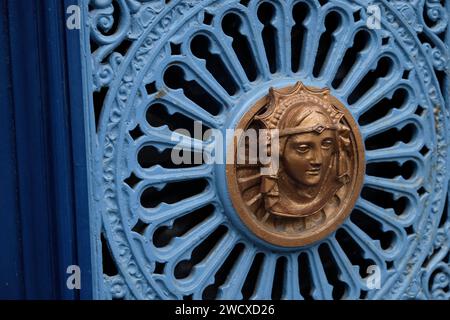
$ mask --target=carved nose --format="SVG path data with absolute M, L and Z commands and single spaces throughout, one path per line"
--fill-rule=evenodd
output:
M 312 154 L 312 157 L 310 161 L 310 164 L 315 167 L 320 167 L 322 164 L 322 156 L 320 150 L 318 153 L 317 151 Z

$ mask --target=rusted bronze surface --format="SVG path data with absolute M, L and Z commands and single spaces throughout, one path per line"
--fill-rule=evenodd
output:
M 227 164 L 227 172 L 228 186 L 233 204 L 244 224 L 259 237 L 272 244 L 288 247 L 303 246 L 324 238 L 341 224 L 351 212 L 360 192 L 363 180 L 365 167 L 363 142 L 357 125 L 350 113 L 328 90 L 308 87 L 299 82 L 294 86 L 276 90 L 271 88 L 269 94 L 256 103 L 243 117 L 236 128 L 246 131 L 256 129 L 259 135 L 264 135 L 265 146 L 274 160 L 279 158 L 279 166 L 273 166 L 270 173 L 260 170 L 271 165 L 258 161 L 252 164 L 248 156 L 245 165 L 236 160 L 237 148 L 242 145 L 249 155 L 250 147 L 244 135 L 237 136 L 235 144 L 230 152 L 234 152 L 235 164 Z M 278 135 L 278 148 L 274 147 L 275 131 Z

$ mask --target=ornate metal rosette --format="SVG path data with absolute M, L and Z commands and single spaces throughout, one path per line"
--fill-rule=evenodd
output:
M 367 1 L 310 0 L 234 1 L 181 0 L 177 1 L 94 0 L 85 2 L 87 24 L 85 49 L 93 56 L 87 69 L 92 72 L 92 120 L 97 120 L 90 130 L 93 176 L 93 235 L 99 239 L 94 246 L 94 253 L 103 252 L 103 258 L 95 262 L 104 279 L 96 284 L 98 297 L 137 299 L 201 298 L 308 299 L 376 299 L 445 297 L 448 278 L 448 248 L 448 226 L 446 213 L 442 216 L 447 190 L 448 107 L 442 94 L 448 62 L 448 49 L 444 43 L 447 27 L 446 9 L 437 1 L 371 1 L 381 12 L 380 28 L 368 27 Z M 180 128 L 191 134 L 211 128 L 222 130 L 233 127 L 244 114 L 272 88 L 292 87 L 298 80 L 310 87 L 327 88 L 349 111 L 358 124 L 365 146 L 366 169 L 362 191 L 350 216 L 332 233 L 309 245 L 286 248 L 263 241 L 238 220 L 228 192 L 224 165 L 177 165 L 170 161 L 171 151 L 183 136 L 172 132 Z M 193 139 L 185 146 L 200 152 L 212 143 L 209 139 Z M 372 286 L 372 274 L 380 275 L 378 285 Z M 203 126 L 195 129 L 194 121 L 201 121 Z M 423 266 L 432 265 L 431 275 Z

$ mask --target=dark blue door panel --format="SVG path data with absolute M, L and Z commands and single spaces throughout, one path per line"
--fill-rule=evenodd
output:
M 20 222 L 18 212 L 17 184 L 15 138 L 14 135 L 15 130 L 14 123 L 14 111 L 12 107 L 11 76 L 10 72 L 11 66 L 10 61 L 8 23 L 5 2 L 0 2 L 0 9 L 0 53 L 1 60 L 0 65 L 0 144 L 2 150 L 0 153 L 0 195 L 0 218 L 1 222 L 0 229 L 0 243 L 2 243 L 2 254 L 0 260 L 0 299 L 9 298 L 19 298 L 23 297 L 24 288 L 23 280 L 22 263 L 20 251 L 21 243 L 19 230 Z
M 0 298 L 62 299 L 91 298 L 90 257 L 85 177 L 85 152 L 81 94 L 81 74 L 79 66 L 79 35 L 77 31 L 69 32 L 65 27 L 65 1 L 28 1 L 1 1 L 1 38 L 0 49 L 2 60 L 1 71 L 1 123 L 0 190 L 2 195 L 0 210 L 1 219 L 0 234 L 5 249 L 2 248 L 0 294 Z M 68 290 L 66 269 L 72 265 L 80 266 L 82 279 L 81 290 Z

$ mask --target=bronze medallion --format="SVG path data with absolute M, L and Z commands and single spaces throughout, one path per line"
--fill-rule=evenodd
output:
M 238 132 L 231 150 L 234 164 L 227 164 L 227 174 L 228 186 L 233 204 L 243 223 L 260 238 L 272 244 L 287 247 L 304 246 L 324 238 L 339 227 L 348 216 L 352 210 L 361 190 L 365 170 L 364 147 L 358 126 L 349 111 L 334 97 L 330 95 L 329 89 L 321 89 L 305 86 L 300 82 L 293 86 L 275 90 L 271 88 L 268 94 L 256 103 L 242 118 L 236 128 Z M 263 148 L 272 159 L 277 159 L 277 166 L 259 160 Z M 260 141 L 257 146 L 248 140 L 250 129 L 254 129 Z M 238 161 L 237 156 L 239 147 L 245 151 L 245 161 Z

